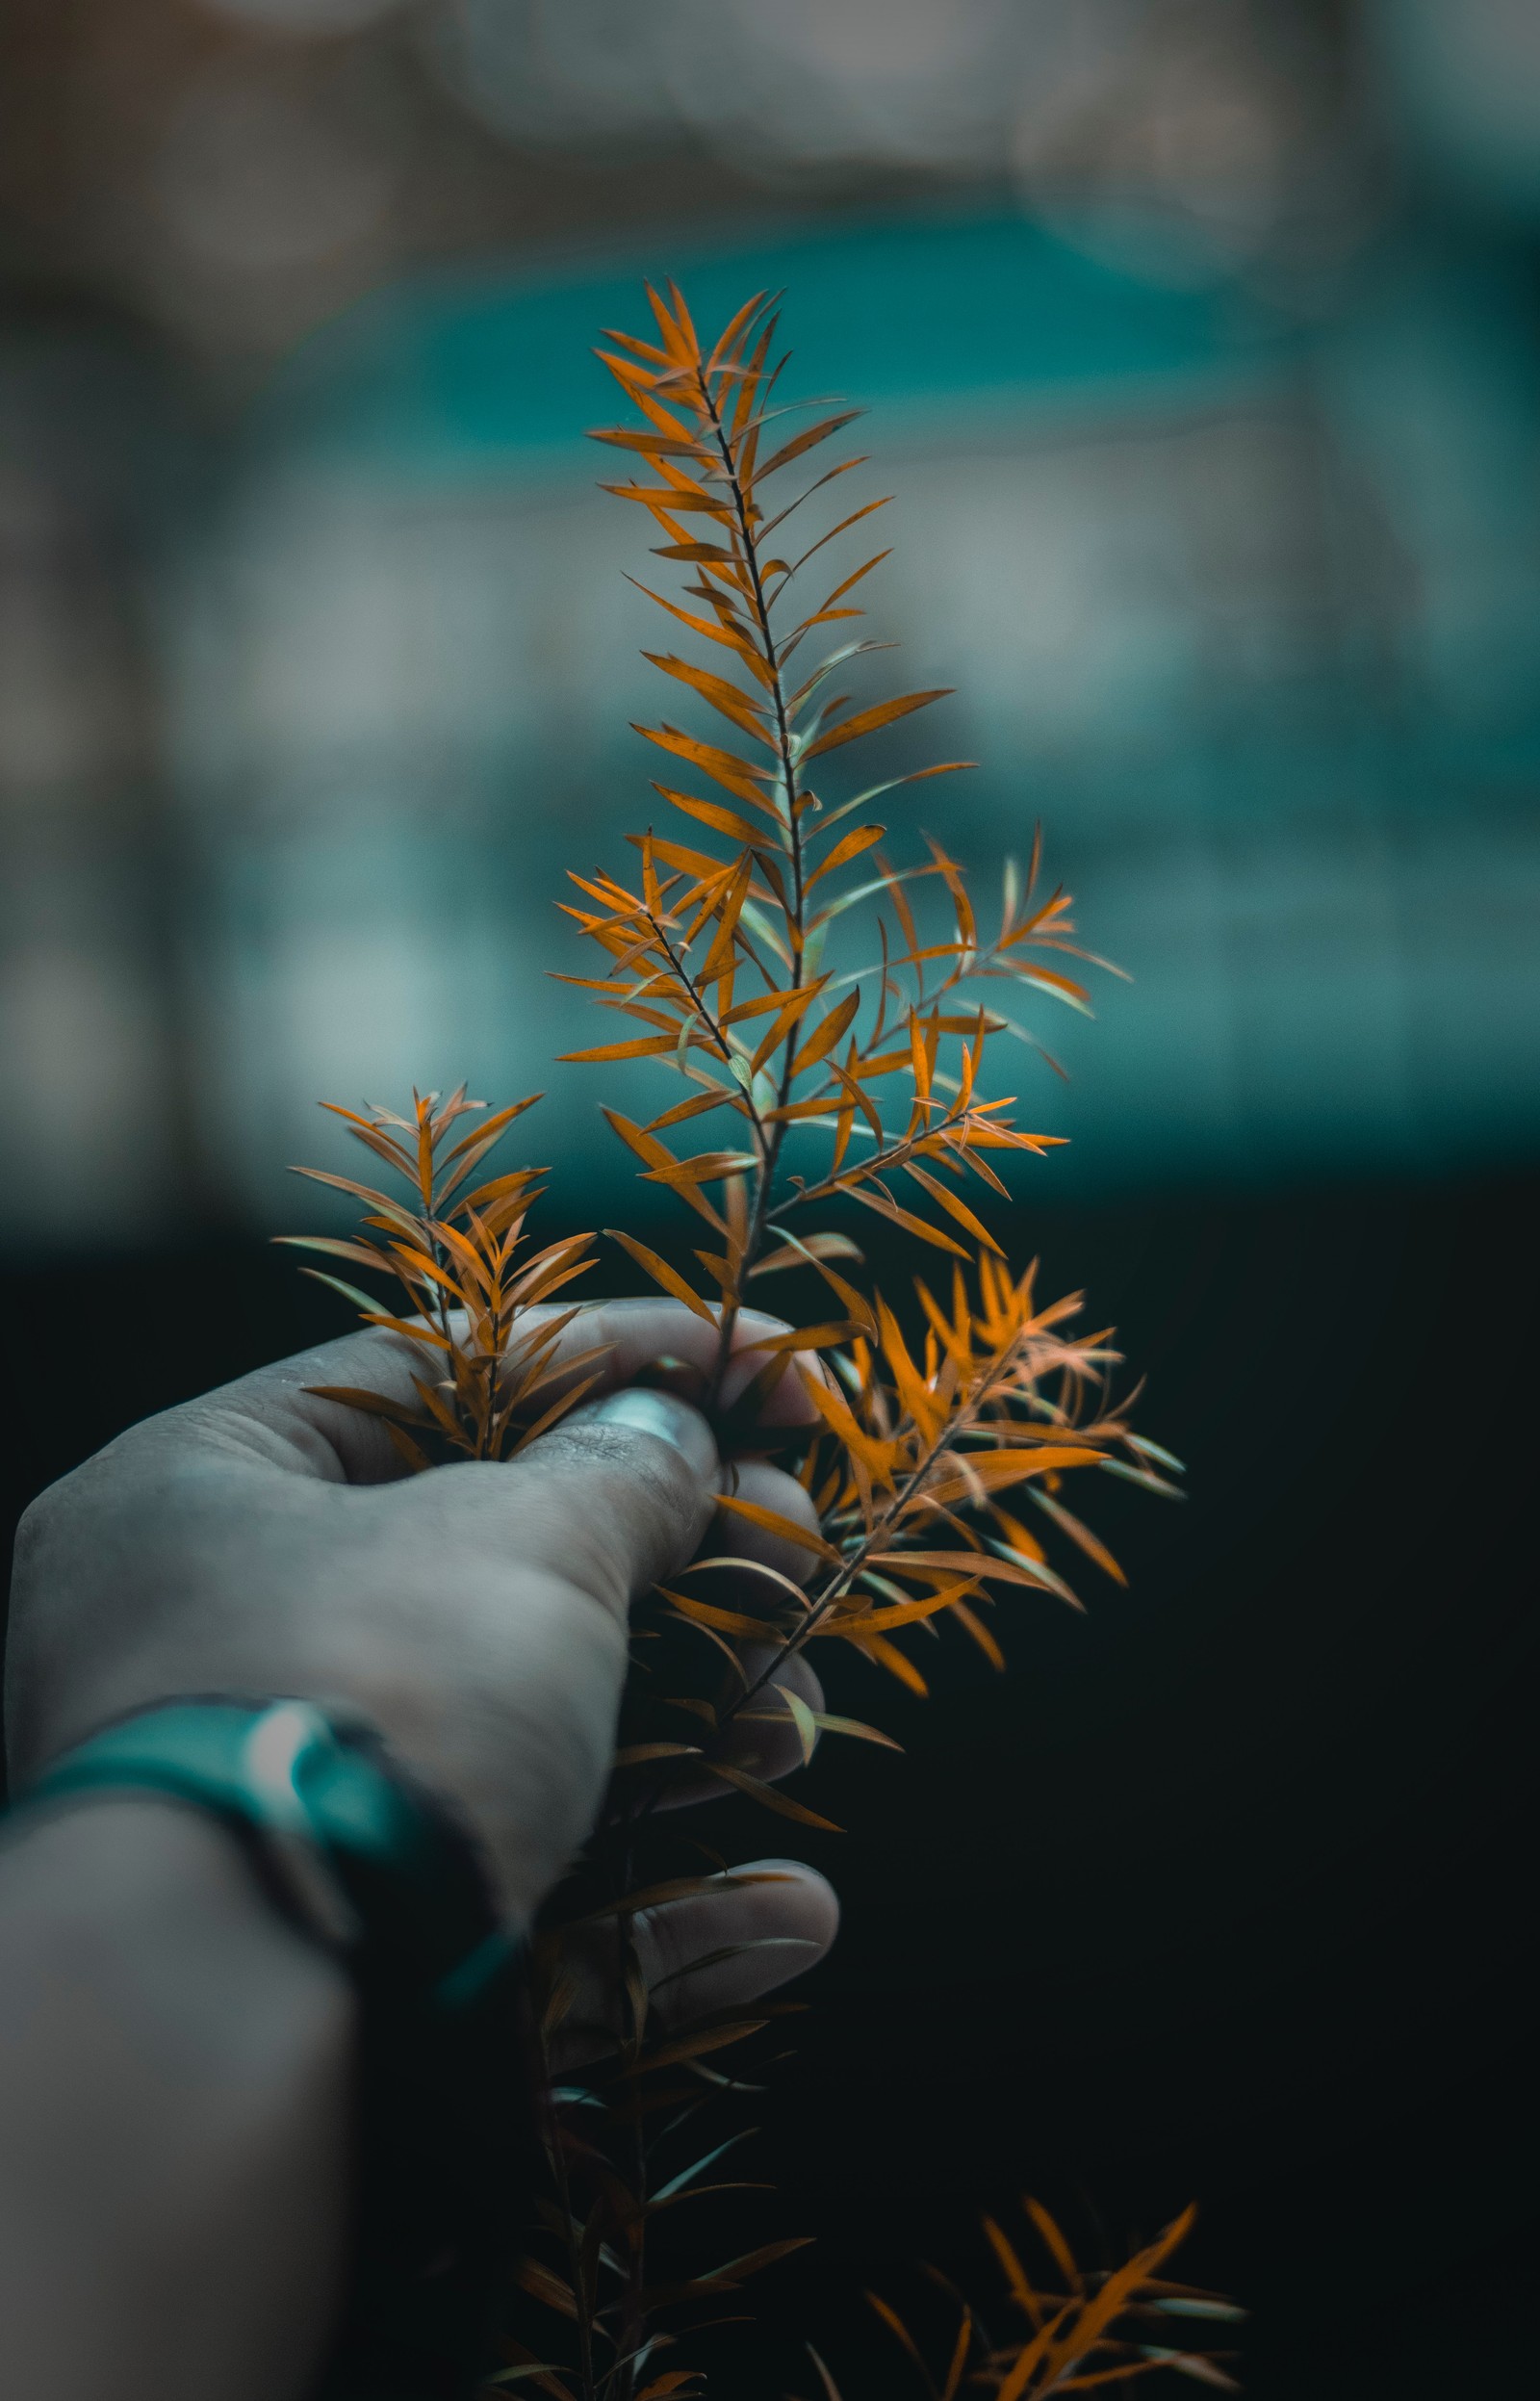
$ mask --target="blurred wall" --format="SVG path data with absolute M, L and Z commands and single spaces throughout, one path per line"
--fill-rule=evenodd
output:
M 609 862 L 654 806 L 629 719 L 653 710 L 637 527 L 600 494 L 581 428 L 614 412 L 587 349 L 602 324 L 635 322 L 643 272 L 677 271 L 707 318 L 761 283 L 785 284 L 796 386 L 869 402 L 863 497 L 894 489 L 893 559 L 871 583 L 872 633 L 903 640 L 909 676 L 960 689 L 891 760 L 967 754 L 982 769 L 911 804 L 990 881 L 1040 819 L 1090 942 L 1135 979 L 1097 978 L 1098 1022 L 1032 1020 L 1069 1081 L 1022 1049 L 1020 1091 L 1038 1124 L 1074 1137 L 1049 1169 L 1054 1194 L 1502 1166 L 1540 1150 L 1538 347 L 1533 295 L 1540 121 L 1532 13 L 1504 4 L 1270 8 L 1117 0 L 827 0 L 824 6 L 329 0 L 78 1 L 12 11 L 0 344 L 0 1075 L 15 1170 L 0 1191 L 0 1234 L 13 1245 L 136 1241 L 182 1226 L 288 1223 L 284 1162 L 317 1150 L 313 1102 L 469 1077 L 492 1094 L 542 1085 L 584 1020 L 543 969 L 575 964 L 554 909 L 565 866 Z M 541 1152 L 610 1173 L 584 1071 L 558 1071 Z

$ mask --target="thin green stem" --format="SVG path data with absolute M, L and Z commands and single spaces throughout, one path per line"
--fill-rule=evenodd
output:
M 848 1191 L 854 1181 L 865 1181 L 892 1167 L 902 1164 L 916 1152 L 920 1145 L 965 1122 L 965 1113 L 954 1110 L 937 1126 L 923 1126 L 900 1139 L 891 1149 L 829 1176 L 811 1186 L 800 1188 L 767 1212 L 766 1225 L 778 1224 L 802 1204 Z
M 802 984 L 804 969 L 805 878 L 803 844 L 797 803 L 795 753 L 784 687 L 775 644 L 749 503 L 734 452 L 703 365 L 697 376 L 702 407 L 710 424 L 731 495 L 736 522 L 734 545 L 749 589 L 774 707 L 776 750 L 785 800 L 793 904 L 787 914 L 792 954 L 792 991 Z M 716 1361 L 707 1405 L 715 1407 L 731 1356 L 733 1331 L 741 1306 L 741 1289 L 762 1248 L 776 1169 L 784 1136 L 783 1119 L 761 1147 L 747 1231 L 732 1290 L 724 1296 Z M 785 1108 L 789 1095 L 798 1030 L 794 1025 L 786 1035 L 777 1099 L 777 1110 Z
M 641 2297 L 645 2286 L 645 2259 L 647 2152 L 641 2109 L 636 2110 L 631 2127 L 630 2191 L 639 2210 L 629 2245 L 621 2309 L 620 2357 L 617 2361 L 616 2387 L 624 2401 L 629 2401 L 635 2389 L 635 2362 L 646 2328 Z M 634 1957 L 630 1916 L 623 1911 L 617 1917 L 617 1987 L 623 1998 L 630 1996 L 626 1965 Z M 630 1889 L 634 1871 L 633 1844 L 629 1841 L 621 1872 L 622 1896 Z M 644 2028 L 636 2024 L 633 2008 L 631 2034 L 638 2049 Z
M 702 1021 L 717 1045 L 723 1058 L 731 1065 L 735 1056 L 725 1033 L 689 972 L 680 954 L 670 942 L 665 928 L 649 910 L 646 918 L 669 960 L 670 965 Z M 739 1086 L 755 1129 L 762 1156 L 770 1139 L 752 1096 L 746 1087 Z
M 553 2125 L 552 2166 L 560 2210 L 566 2233 L 570 2277 L 575 2299 L 580 2401 L 596 2401 L 592 2328 L 581 2275 L 580 2241 L 572 2203 L 571 2186 L 560 2123 Z M 542 2050 L 543 2082 L 549 2091 L 551 2080 L 550 2064 Z

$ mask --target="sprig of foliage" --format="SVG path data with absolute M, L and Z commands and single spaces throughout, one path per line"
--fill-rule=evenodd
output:
M 752 1280 L 796 1267 L 811 1269 L 834 1298 L 834 1314 L 781 1338 L 749 1407 L 796 1360 L 826 1432 L 801 1469 L 824 1525 L 825 1583 L 751 1628 L 792 1651 L 817 1633 L 855 1641 L 912 1685 L 918 1674 L 886 1638 L 902 1627 L 948 1610 L 998 1654 L 969 1605 L 988 1585 L 1034 1584 L 1064 1591 L 1036 1539 L 992 1496 L 1021 1486 L 1103 1567 L 1118 1572 L 1100 1543 L 1053 1498 L 1065 1471 L 1111 1464 L 1165 1486 L 1118 1410 L 1084 1407 L 1116 1355 L 1059 1331 L 1078 1302 L 1035 1308 L 1033 1273 L 1013 1280 L 994 1235 L 955 1185 L 1006 1189 L 987 1153 L 1045 1150 L 1056 1138 L 1021 1130 L 980 1087 L 988 1044 L 1013 1021 L 963 993 L 982 979 L 1009 979 L 1086 1008 L 1086 988 L 1040 955 L 1075 954 L 1067 894 L 1038 900 L 1039 845 L 1024 884 L 1008 868 L 998 934 L 983 937 L 959 865 L 933 840 L 928 864 L 899 872 L 877 850 L 887 830 L 864 813 L 885 793 L 970 763 L 925 765 L 834 802 L 809 780 L 816 763 L 945 696 L 939 689 L 905 693 L 861 708 L 824 687 L 847 660 L 886 646 L 844 639 L 813 665 L 790 666 L 818 628 L 863 615 L 848 595 L 888 553 L 872 555 L 803 614 L 785 606 L 795 580 L 820 550 L 886 503 L 855 508 L 791 559 L 776 544 L 792 513 L 863 459 L 844 459 L 777 506 L 766 488 L 853 420 L 842 408 L 787 433 L 772 297 L 757 294 L 706 349 L 675 285 L 650 293 L 657 340 L 612 332 L 600 355 L 645 422 L 597 432 L 657 478 L 604 487 L 646 509 L 665 537 L 654 555 L 697 570 L 680 601 L 649 596 L 725 657 L 725 675 L 670 653 L 646 656 L 748 739 L 748 752 L 702 740 L 667 721 L 635 730 L 712 783 L 727 801 L 657 783 L 659 796 L 730 844 L 727 857 L 644 833 L 639 891 L 607 874 L 573 878 L 591 905 L 567 910 L 607 958 L 603 976 L 570 977 L 606 1007 L 655 1030 L 566 1056 L 595 1064 L 656 1056 L 696 1089 L 643 1125 L 604 1110 L 650 1182 L 672 1191 L 712 1236 L 691 1274 L 619 1228 L 613 1235 L 654 1282 L 719 1328 L 718 1381 Z M 843 1198 L 956 1259 L 949 1310 L 918 1285 L 926 1328 L 917 1360 L 887 1303 L 860 1291 L 834 1263 L 861 1265 L 857 1246 L 838 1229 L 792 1230 L 801 1212 Z M 871 902 L 879 957 L 839 975 L 822 965 L 829 926 L 857 904 Z M 663 1133 L 724 1109 L 736 1120 L 734 1147 L 677 1154 Z M 944 891 L 951 927 L 923 940 L 906 887 L 928 878 Z M 830 1137 L 822 1174 L 783 1173 L 783 1149 L 793 1125 Z M 773 1529 L 795 1543 L 808 1537 L 787 1519 Z M 808 1372 L 820 1353 L 834 1373 Z
M 1132 2383 L 1164 2368 L 1223 2393 L 1240 2389 L 1223 2363 L 1231 2355 L 1201 2350 L 1174 2339 L 1180 2320 L 1195 2327 L 1234 2325 L 1245 2313 L 1218 2294 L 1168 2281 L 1159 2273 L 1189 2233 L 1195 2214 L 1192 2207 L 1114 2271 L 1082 2271 L 1059 2223 L 1038 2200 L 1026 2196 L 1021 2207 L 1052 2269 L 1052 2280 L 1035 2286 L 1020 2251 L 992 2217 L 983 2219 L 985 2233 L 1005 2281 L 1007 2305 L 1023 2326 L 997 2344 L 975 2310 L 947 2279 L 929 2269 L 928 2276 L 958 2310 L 958 2325 L 939 2364 L 934 2362 L 903 2315 L 875 2292 L 864 2297 L 898 2343 L 931 2401 L 956 2401 L 965 2386 L 997 2401 L 1040 2401 L 1041 2397 Z M 811 2353 L 826 2401 L 840 2401 L 837 2386 L 820 2357 Z
M 886 503 L 856 507 L 792 555 L 787 521 L 862 459 L 845 458 L 781 502 L 782 478 L 853 419 L 841 408 L 794 432 L 779 389 L 774 301 L 756 295 L 706 348 L 674 285 L 651 298 L 656 338 L 612 333 L 602 355 L 642 422 L 596 435 L 633 460 L 633 479 L 604 487 L 645 509 L 663 537 L 654 555 L 690 572 L 679 597 L 649 596 L 706 647 L 706 664 L 670 650 L 646 656 L 732 732 L 731 747 L 665 721 L 635 730 L 709 791 L 654 784 L 690 833 L 635 835 L 636 873 L 578 875 L 568 914 L 603 955 L 602 974 L 564 977 L 643 1030 L 567 1056 L 597 1065 L 655 1058 L 685 1091 L 646 1123 L 604 1109 L 647 1184 L 671 1192 L 692 1222 L 688 1258 L 669 1258 L 623 1227 L 612 1236 L 651 1282 L 712 1327 L 716 1366 L 705 1397 L 730 1452 L 784 1376 L 801 1380 L 814 1417 L 787 1457 L 811 1503 L 817 1532 L 731 1491 L 721 1507 L 811 1555 L 807 1586 L 717 1549 L 634 1613 L 636 1655 L 611 1795 L 583 1870 L 556 1898 L 536 1952 L 542 2039 L 559 2051 L 596 1941 L 612 1953 L 608 2058 L 551 2090 L 545 2129 L 552 2183 L 521 2281 L 568 2332 L 533 2347 L 510 2336 L 499 2386 L 529 2382 L 552 2401 L 691 2401 L 697 2372 L 659 2362 L 796 2239 L 774 2241 L 704 2271 L 680 2255 L 673 2223 L 737 2134 L 688 2159 L 701 2112 L 758 2090 L 717 2057 L 784 2014 L 778 2002 L 654 2025 L 635 1933 L 647 1910 L 706 1889 L 661 1851 L 672 1802 L 713 1783 L 815 1829 L 830 1820 L 743 1766 L 743 1728 L 791 1721 L 805 1765 L 824 1733 L 891 1743 L 882 1729 L 810 1707 L 792 1663 L 812 1641 L 836 1641 L 919 1695 L 927 1688 L 907 1638 L 953 1619 L 997 1667 L 1004 1656 L 987 1613 L 1007 1592 L 1039 1590 L 1081 1606 L 1041 1537 L 1060 1536 L 1119 1582 L 1117 1562 L 1061 1497 L 1066 1477 L 1102 1469 L 1168 1494 L 1177 1460 L 1132 1429 L 1108 1381 L 1119 1359 L 1106 1333 L 1072 1334 L 1079 1296 L 1040 1303 L 1035 1266 L 1015 1274 L 984 1216 L 1008 1153 L 1043 1154 L 1056 1139 L 1019 1127 L 985 1079 L 996 1036 L 1036 1037 L 979 993 L 1008 983 L 1087 1009 L 1067 894 L 1040 895 L 1040 843 L 1023 877 L 1007 865 L 997 932 L 982 933 L 960 865 L 937 840 L 915 865 L 891 865 L 874 803 L 969 762 L 919 766 L 841 795 L 826 762 L 945 696 L 920 690 L 863 705 L 828 687 L 846 664 L 886 646 L 845 636 L 809 664 L 813 636 L 863 614 L 849 596 L 887 553 L 871 555 L 799 614 L 801 580 L 825 547 Z M 420 1346 L 416 1411 L 343 1387 L 331 1396 L 377 1412 L 409 1466 L 450 1452 L 504 1459 L 581 1397 L 591 1351 L 552 1380 L 556 1345 L 578 1312 L 542 1306 L 590 1261 L 587 1234 L 517 1259 L 539 1172 L 522 1169 L 469 1188 L 489 1149 L 528 1102 L 500 1111 L 444 1148 L 468 1100 L 419 1097 L 413 1119 L 337 1112 L 410 1188 L 407 1204 L 337 1175 L 381 1239 L 311 1246 L 394 1278 L 406 1302 L 392 1309 L 325 1275 L 366 1316 Z M 965 2377 L 1007 2401 L 1144 2370 L 1127 2360 L 1067 2375 L 1107 2346 L 1166 2252 L 1159 2245 L 1111 2278 L 1027 2302 L 1032 2337 L 1008 2354 L 980 2349 L 970 2331 L 934 2396 L 949 2401 Z M 875 1287 L 850 1231 L 808 1218 L 849 1203 L 951 1261 L 948 1282 L 898 1309 Z M 822 1313 L 754 1346 L 765 1363 L 730 1412 L 720 1403 L 738 1319 L 763 1278 L 814 1278 Z M 830 961 L 832 928 L 864 906 L 875 954 L 853 969 Z M 690 1151 L 664 1138 L 725 1112 L 715 1147 Z
M 666 1056 L 696 1091 L 643 1127 L 605 1112 L 654 1181 L 676 1190 L 722 1245 L 695 1255 L 716 1290 L 709 1300 L 625 1235 L 619 1237 L 662 1288 L 719 1318 L 724 1366 L 744 1290 L 771 1229 L 810 1202 L 846 1195 L 934 1246 L 966 1255 L 953 1235 L 896 1200 L 888 1179 L 899 1174 L 976 1241 L 990 1241 L 973 1211 L 932 1170 L 1005 1190 L 983 1152 L 1045 1149 L 1057 1138 L 1022 1131 L 976 1091 L 987 1041 L 1013 1021 L 963 994 L 980 980 L 1010 980 L 1088 1007 L 1086 989 L 1039 954 L 1075 953 L 1066 894 L 1037 901 L 1038 846 L 1025 886 L 1008 869 L 999 934 L 982 938 L 960 866 L 933 840 L 929 865 L 896 873 L 876 851 L 887 829 L 864 813 L 888 792 L 971 764 L 950 760 L 897 775 L 833 804 L 808 780 L 819 762 L 946 696 L 944 689 L 911 691 L 860 708 L 825 686 L 850 661 L 887 646 L 858 638 L 840 641 L 812 666 L 792 664 L 819 628 L 864 615 L 848 595 L 889 553 L 872 555 L 799 617 L 787 597 L 819 551 L 887 503 L 879 499 L 848 513 L 791 558 L 774 541 L 804 502 L 865 460 L 846 458 L 777 507 L 766 488 L 859 414 L 841 409 L 768 446 L 766 432 L 793 411 L 772 403 L 785 359 L 770 364 L 779 320 L 768 295 L 746 302 L 707 352 L 674 285 L 651 295 L 658 341 L 615 332 L 602 357 L 645 424 L 600 429 L 594 437 L 643 461 L 658 480 L 604 487 L 646 509 L 665 537 L 654 555 L 697 569 L 680 603 L 641 586 L 668 615 L 712 646 L 725 674 L 667 652 L 645 656 L 748 740 L 749 753 L 692 736 L 667 720 L 635 731 L 715 787 L 720 798 L 655 783 L 660 798 L 732 847 L 728 858 L 648 832 L 639 838 L 640 890 L 606 874 L 573 879 L 592 906 L 568 911 L 608 958 L 604 976 L 568 979 L 652 1032 L 567 1056 L 594 1062 Z M 879 918 L 880 959 L 840 975 L 823 966 L 829 928 L 853 906 L 877 897 L 891 904 L 894 928 Z M 725 1109 L 738 1119 L 735 1146 L 677 1157 L 661 1140 L 664 1130 Z M 777 1185 L 787 1130 L 817 1125 L 833 1134 L 826 1174 Z M 922 941 L 905 886 L 929 879 L 945 887 L 954 926 L 941 940 Z M 955 1073 L 941 1068 L 941 1045 L 961 1045 Z M 893 1083 L 904 1093 L 903 1123 L 892 1122 Z
M 293 1171 L 365 1203 L 365 1223 L 385 1238 L 279 1237 L 281 1241 L 380 1273 L 399 1285 L 403 1303 L 393 1310 L 330 1273 L 303 1270 L 355 1305 L 366 1323 L 401 1335 L 422 1353 L 424 1372 L 412 1378 L 420 1406 L 416 1411 L 361 1387 L 324 1386 L 316 1391 L 382 1419 L 393 1446 L 410 1469 L 424 1469 L 441 1449 L 478 1459 L 508 1459 L 575 1406 L 597 1378 L 597 1350 L 565 1360 L 558 1383 L 552 1363 L 562 1334 L 578 1310 L 552 1311 L 543 1304 L 591 1265 L 592 1235 L 571 1237 L 521 1261 L 526 1215 L 540 1194 L 542 1170 L 523 1168 L 472 1182 L 510 1125 L 541 1096 L 531 1096 L 481 1119 L 486 1103 L 467 1099 L 464 1084 L 449 1097 L 415 1094 L 411 1120 L 375 1105 L 365 1116 L 333 1103 L 322 1104 L 406 1186 L 410 1204 L 354 1179 L 304 1166 Z M 477 1120 L 445 1149 L 451 1128 L 466 1115 Z

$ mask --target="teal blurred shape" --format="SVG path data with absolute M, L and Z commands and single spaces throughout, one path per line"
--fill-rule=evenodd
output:
M 590 461 L 581 429 L 615 413 L 613 385 L 592 353 L 598 327 L 646 325 L 640 283 L 675 274 L 704 328 L 722 323 L 752 290 L 791 291 L 786 325 L 799 389 L 849 391 L 892 418 L 993 404 L 1018 413 L 1035 397 L 1069 406 L 1084 396 L 1138 408 L 1152 388 L 1194 380 L 1225 384 L 1275 368 L 1284 329 L 1231 282 L 1191 290 L 1126 271 L 1017 214 L 978 219 L 897 219 L 836 229 L 821 226 L 729 248 L 654 234 L 621 265 L 610 247 L 602 265 L 579 262 L 398 286 L 357 306 L 310 340 L 275 382 L 254 429 L 259 439 L 424 471 L 476 471 L 523 452 L 563 475 Z

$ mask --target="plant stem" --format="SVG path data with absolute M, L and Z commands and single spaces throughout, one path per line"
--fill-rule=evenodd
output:
M 946 1133 L 953 1125 L 964 1123 L 962 1112 L 953 1111 L 937 1126 L 921 1126 L 899 1140 L 890 1149 L 830 1176 L 816 1184 L 797 1190 L 767 1212 L 766 1224 L 775 1224 L 805 1203 L 849 1190 L 854 1181 L 866 1180 L 891 1167 L 905 1163 L 922 1142 Z
M 734 541 L 748 584 L 775 711 L 775 744 L 784 794 L 793 891 L 790 917 L 793 992 L 803 982 L 805 900 L 803 845 L 797 808 L 795 755 L 784 686 L 772 632 L 749 505 L 735 456 L 703 364 L 696 373 L 702 406 L 711 425 L 737 520 Z M 747 1233 L 732 1290 L 724 1296 L 716 1361 L 708 1393 L 707 1407 L 714 1410 L 732 1353 L 732 1335 L 741 1306 L 742 1286 L 762 1247 L 776 1168 L 784 1136 L 784 1121 L 778 1122 L 760 1151 Z M 783 1109 L 788 1099 L 798 1031 L 794 1024 L 786 1035 L 776 1108 Z
M 647 920 L 702 1021 L 717 1045 L 723 1058 L 731 1065 L 734 1055 L 725 1033 L 705 1000 L 704 994 L 691 976 L 681 955 L 671 942 L 666 929 L 649 910 Z M 770 1139 L 751 1094 L 746 1088 L 741 1088 L 762 1156 Z
M 581 2278 L 580 2248 L 573 2207 L 562 2130 L 558 2122 L 553 2129 L 552 2156 L 553 2169 L 562 2218 L 566 2232 L 570 2273 L 575 2302 L 581 2401 L 596 2401 L 592 2332 L 587 2300 Z M 551 2081 L 549 2063 L 543 2060 L 543 2081 L 548 2088 Z

